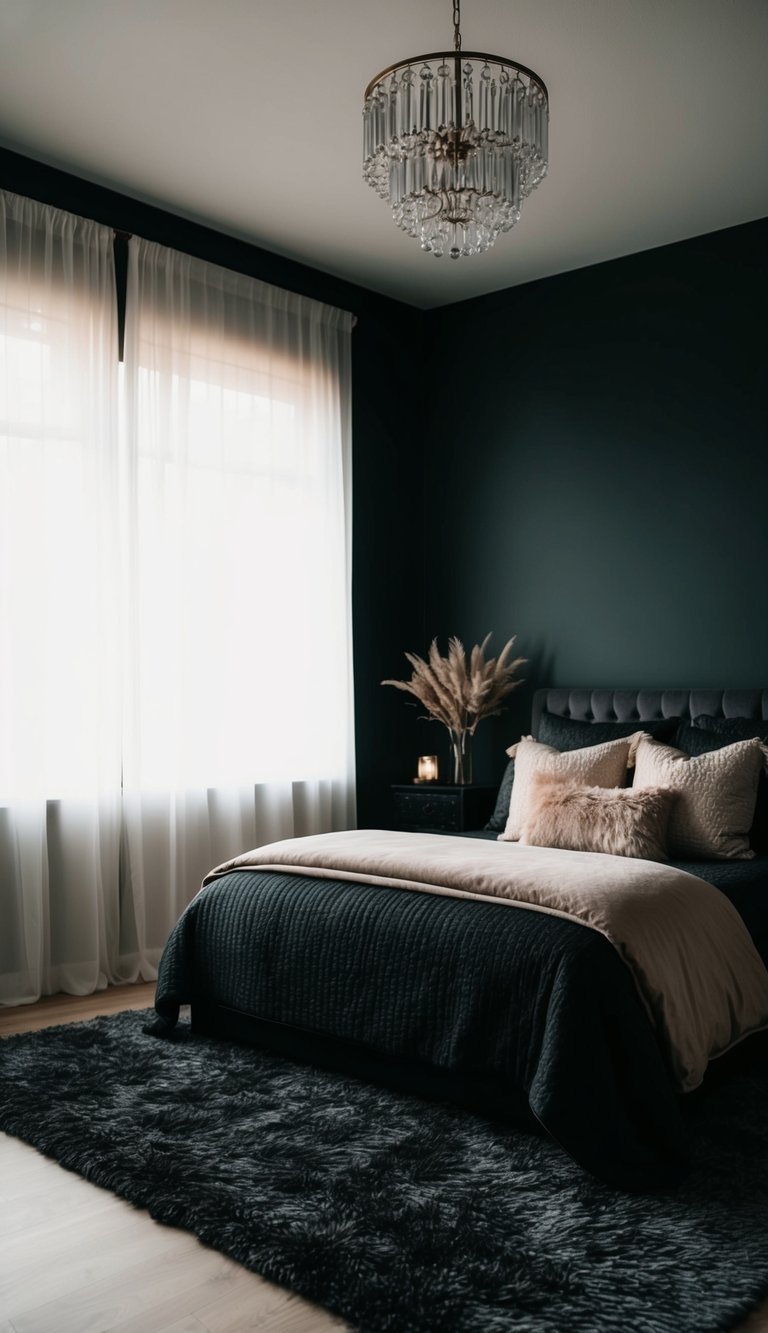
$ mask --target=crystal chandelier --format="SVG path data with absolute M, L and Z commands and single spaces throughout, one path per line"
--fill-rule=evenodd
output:
M 364 179 L 391 205 L 394 221 L 409 235 L 420 240 L 422 249 L 439 257 L 447 251 L 452 258 L 480 253 L 493 246 L 500 232 L 509 231 L 519 219 L 523 200 L 545 176 L 548 163 L 548 94 L 543 80 L 529 68 L 502 57 L 461 50 L 460 0 L 453 0 L 454 49 L 412 58 L 387 67 L 368 84 L 364 100 Z

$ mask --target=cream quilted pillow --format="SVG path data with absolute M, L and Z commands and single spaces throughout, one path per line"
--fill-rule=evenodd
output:
M 669 831 L 669 846 L 672 855 L 720 859 L 747 859 L 753 857 L 748 835 L 753 821 L 759 776 L 765 760 L 766 751 L 759 739 L 746 740 L 694 757 L 643 736 L 637 748 L 633 788 L 662 787 L 677 790 L 679 796 L 671 812 Z
M 564 778 L 576 785 L 611 788 L 623 786 L 641 733 L 577 750 L 561 752 L 549 746 L 538 743 L 529 736 L 506 752 L 515 758 L 515 773 L 508 816 L 504 832 L 499 835 L 499 840 L 518 841 L 528 818 L 533 773 L 545 773 L 560 778 Z

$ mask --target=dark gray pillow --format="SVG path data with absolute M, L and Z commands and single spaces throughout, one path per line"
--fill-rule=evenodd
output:
M 505 770 L 500 786 L 496 801 L 494 812 L 485 827 L 485 831 L 503 832 L 506 826 L 510 805 L 512 788 L 514 779 L 515 763 L 514 759 L 510 759 Z
M 613 721 L 585 721 L 562 717 L 544 711 L 540 717 L 538 740 L 562 752 L 580 749 L 630 736 L 639 731 L 643 731 L 654 739 L 672 744 L 681 720 L 677 717 L 651 720 Z
M 671 743 L 677 731 L 680 718 L 657 719 L 646 722 L 641 721 L 621 722 L 617 721 L 591 722 L 561 717 L 544 711 L 540 717 L 538 741 L 562 752 L 580 749 L 629 736 L 642 729 L 655 739 Z M 499 790 L 493 815 L 485 827 L 486 831 L 503 832 L 506 826 L 514 777 L 514 760 L 510 760 L 504 773 Z
M 719 735 L 715 732 L 698 726 L 692 721 L 682 720 L 672 745 L 676 748 L 693 757 L 721 748 L 733 742 Z
M 681 722 L 674 744 L 685 753 L 695 756 L 744 740 L 757 738 L 768 744 L 768 720 L 737 718 L 722 718 L 706 715 L 699 715 L 691 722 Z M 768 853 L 768 780 L 765 773 L 761 773 L 758 785 L 755 813 L 750 833 L 750 842 L 754 850 L 760 853 Z
M 723 737 L 728 744 L 743 740 L 757 738 L 768 743 L 768 719 L 730 718 L 699 715 L 693 721 L 693 726 L 698 729 L 706 730 Z

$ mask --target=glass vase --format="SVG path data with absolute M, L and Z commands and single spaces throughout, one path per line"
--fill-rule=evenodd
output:
M 461 731 L 449 729 L 451 765 L 453 772 L 453 783 L 457 785 L 472 785 L 472 734 L 466 730 Z

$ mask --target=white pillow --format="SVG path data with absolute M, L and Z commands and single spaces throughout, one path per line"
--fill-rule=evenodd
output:
M 515 772 L 509 811 L 505 829 L 498 840 L 518 841 L 528 818 L 533 773 L 544 773 L 567 779 L 576 785 L 611 788 L 623 786 L 627 770 L 633 760 L 634 751 L 643 732 L 638 732 L 631 736 L 572 751 L 562 752 L 534 740 L 530 737 L 525 738 L 506 752 L 515 758 Z
M 759 776 L 767 751 L 759 739 L 744 740 L 694 757 L 643 736 L 637 748 L 633 787 L 640 788 L 663 786 L 678 791 L 679 796 L 672 809 L 668 836 L 671 855 L 721 859 L 748 859 L 754 856 L 749 844 L 749 831 L 753 821 Z

